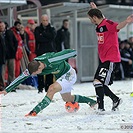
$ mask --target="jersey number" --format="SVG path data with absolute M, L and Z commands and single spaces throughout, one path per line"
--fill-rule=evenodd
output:
M 103 77 L 104 79 L 106 76 L 106 74 L 108 70 L 105 68 L 101 68 L 100 73 L 99 71 L 99 76 Z

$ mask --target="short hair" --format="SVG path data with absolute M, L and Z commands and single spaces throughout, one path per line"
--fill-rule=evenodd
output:
M 28 70 L 31 75 L 32 73 L 37 71 L 40 65 L 40 63 L 38 61 L 35 60 L 31 61 L 28 65 Z
M 14 26 L 17 26 L 19 23 L 21 26 L 21 22 L 19 21 L 15 21 L 14 24 Z
M 68 19 L 64 19 L 63 21 L 63 25 L 65 22 L 69 22 L 69 20 Z
M 99 9 L 95 8 L 94 9 L 90 9 L 88 12 L 88 15 L 92 18 L 94 16 L 95 16 L 100 19 L 103 18 L 103 14 L 102 13 Z

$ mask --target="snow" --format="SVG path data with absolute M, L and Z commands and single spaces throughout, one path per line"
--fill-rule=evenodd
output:
M 126 133 L 133 132 L 133 97 L 130 97 L 130 93 L 133 91 L 132 80 L 125 81 L 115 81 L 113 85 L 110 87 L 113 91 L 117 95 L 122 98 L 123 102 L 120 106 L 118 111 L 114 112 L 111 112 L 112 102 L 109 98 L 105 96 L 105 110 L 106 108 L 105 114 L 101 115 L 97 114 L 96 111 L 92 110 L 87 104 L 80 104 L 80 108 L 78 112 L 74 113 L 70 113 L 66 112 L 64 105 L 65 104 L 61 98 L 60 93 L 56 93 L 51 104 L 35 117 L 25 117 L 24 115 L 28 113 L 39 101 L 41 101 L 45 94 L 45 93 L 38 94 L 36 89 L 33 88 L 29 90 L 23 89 L 25 90 L 17 90 L 17 92 L 11 92 L 5 96 L 1 95 L 1 122 L 0 120 L 1 128 L 1 133 L 14 133 L 18 132 L 19 133 L 56 133 L 122 133 L 122 132 Z M 73 88 L 72 94 L 78 94 L 88 96 L 96 100 L 95 91 L 91 81 L 86 83 L 79 83 L 75 84 Z

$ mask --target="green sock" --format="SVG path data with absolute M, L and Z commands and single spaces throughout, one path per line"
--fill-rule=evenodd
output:
M 39 112 L 45 108 L 51 103 L 51 99 L 48 98 L 50 97 L 45 96 L 43 100 L 37 105 L 35 106 L 37 107 L 33 107 L 35 108 L 31 111 L 35 111 L 38 115 Z
M 82 103 L 86 103 L 90 105 L 92 105 L 96 103 L 96 101 L 90 98 L 84 96 L 78 95 L 74 95 L 75 97 L 74 102 Z

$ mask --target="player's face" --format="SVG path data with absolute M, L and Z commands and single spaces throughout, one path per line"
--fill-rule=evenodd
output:
M 91 17 L 89 16 L 90 21 L 94 24 L 97 25 L 96 17 L 94 16 L 95 17 Z
M 39 66 L 37 71 L 32 73 L 32 75 L 36 75 L 42 73 L 42 70 L 45 68 L 45 64 L 44 64 L 40 62 L 39 61 L 40 65 L 41 66 Z

